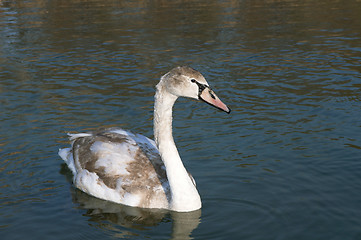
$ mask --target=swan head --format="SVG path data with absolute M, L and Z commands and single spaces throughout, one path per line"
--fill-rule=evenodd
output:
M 168 92 L 178 97 L 186 97 L 201 100 L 225 112 L 230 113 L 231 109 L 229 108 L 221 101 L 210 87 L 206 80 L 200 72 L 190 67 L 186 66 L 180 66 L 173 69 L 161 77 L 161 81 L 157 86 L 157 88 L 162 87 Z

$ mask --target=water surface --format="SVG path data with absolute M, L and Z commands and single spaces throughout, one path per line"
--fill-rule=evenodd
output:
M 30 1 L 0 1 L 0 226 L 2 239 L 241 239 L 361 239 L 361 234 L 361 141 L 361 46 L 361 3 L 357 1 L 157 1 Z M 174 108 L 174 137 L 185 165 L 195 178 L 203 203 L 202 210 L 187 214 L 127 207 L 93 198 L 75 189 L 71 182 L 71 173 L 57 155 L 58 148 L 68 146 L 66 133 L 92 130 L 97 128 L 118 126 L 152 137 L 152 119 L 154 87 L 160 76 L 177 65 L 189 65 L 202 72 L 218 95 L 233 110 L 230 116 L 197 101 L 179 99 Z

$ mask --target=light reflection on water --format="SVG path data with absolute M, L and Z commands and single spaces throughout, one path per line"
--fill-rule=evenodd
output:
M 360 144 L 360 91 L 361 67 L 360 4 L 356 1 L 330 1 L 326 3 L 314 1 L 226 1 L 219 2 L 191 1 L 154 2 L 74 1 L 53 2 L 41 1 L 13 2 L 0 1 L 0 225 L 3 239 L 32 238 L 45 237 L 49 239 L 99 238 L 168 239 L 253 239 L 278 238 L 356 239 L 361 236 L 360 225 Z M 111 204 L 90 197 L 74 189 L 68 172 L 57 155 L 58 148 L 68 145 L 65 133 L 91 130 L 100 126 L 120 126 L 151 137 L 154 87 L 160 76 L 174 66 L 188 64 L 203 72 L 217 94 L 233 109 L 232 115 L 226 115 L 195 101 L 180 99 L 174 107 L 174 133 L 176 142 L 185 165 L 195 178 L 203 201 L 203 209 L 191 216 L 162 211 L 152 214 L 148 211 Z

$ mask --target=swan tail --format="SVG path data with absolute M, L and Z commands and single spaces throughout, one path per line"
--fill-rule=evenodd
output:
M 71 148 L 61 148 L 63 149 L 59 149 L 58 154 L 64 161 L 67 165 L 70 170 L 71 170 L 74 176 L 76 173 L 76 169 L 74 163 L 73 156 Z

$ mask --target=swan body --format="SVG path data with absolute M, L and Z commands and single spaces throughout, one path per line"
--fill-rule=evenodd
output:
M 135 207 L 167 209 L 182 212 L 188 212 L 201 208 L 201 200 L 193 177 L 186 171 L 178 152 L 172 136 L 172 107 L 179 96 L 187 97 L 202 100 L 228 113 L 230 109 L 223 103 L 219 99 L 209 87 L 204 77 L 197 71 L 189 67 L 176 67 L 162 77 L 156 88 L 154 111 L 154 133 L 155 141 L 139 134 L 135 134 L 119 128 L 109 128 L 87 133 L 70 134 L 71 148 L 59 149 L 59 154 L 66 163 L 73 174 L 73 184 L 79 189 L 98 198 Z

